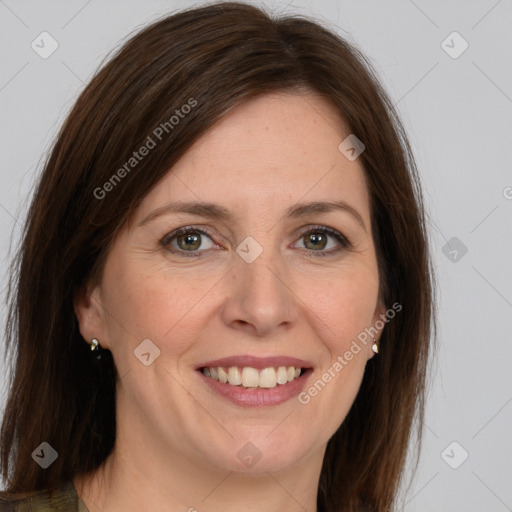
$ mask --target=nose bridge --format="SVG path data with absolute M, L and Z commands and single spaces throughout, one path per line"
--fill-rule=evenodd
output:
M 244 282 L 244 289 L 247 293 L 248 297 L 254 300 L 261 296 L 271 299 L 283 298 L 282 282 L 277 278 L 276 274 L 283 271 L 279 252 L 272 246 L 271 237 L 267 236 L 264 243 L 264 247 L 253 239 L 247 240 L 237 247 L 238 260 L 235 265 L 235 270 L 240 280 Z
M 250 290 L 252 296 L 256 297 L 259 295 L 263 295 L 269 298 L 275 294 L 281 296 L 283 283 L 276 277 L 282 267 L 279 260 L 279 256 L 269 247 L 266 251 L 262 252 L 254 261 L 248 262 L 241 257 L 235 266 L 235 271 L 240 280 L 244 282 L 244 286 L 248 293 Z

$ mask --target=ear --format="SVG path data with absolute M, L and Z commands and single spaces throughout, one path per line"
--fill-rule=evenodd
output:
M 88 344 L 93 338 L 97 338 L 100 344 L 104 348 L 108 348 L 108 339 L 105 320 L 104 309 L 102 305 L 100 290 L 99 286 L 94 286 L 87 285 L 80 290 L 76 295 L 74 299 L 74 311 L 78 321 L 80 333 Z

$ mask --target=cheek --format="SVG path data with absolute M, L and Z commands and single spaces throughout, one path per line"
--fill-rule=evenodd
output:
M 363 330 L 371 325 L 378 298 L 378 282 L 377 273 L 369 266 L 325 282 L 325 286 L 315 288 L 319 291 L 313 294 L 309 291 L 307 303 L 313 312 L 319 332 L 324 342 L 331 352 L 333 358 L 349 349 L 352 343 Z
M 161 350 L 168 350 L 170 346 L 175 353 L 188 345 L 187 333 L 198 326 L 197 322 L 189 323 L 189 316 L 204 294 L 204 283 L 199 287 L 174 276 L 170 276 L 161 269 L 154 268 L 145 261 L 127 263 L 118 258 L 117 264 L 108 269 L 108 277 L 105 281 L 103 298 L 107 315 L 107 324 L 109 336 L 113 345 L 121 343 L 126 347 L 126 339 L 133 346 L 132 350 L 145 339 L 149 339 Z

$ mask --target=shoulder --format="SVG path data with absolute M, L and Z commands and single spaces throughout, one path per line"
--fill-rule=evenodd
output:
M 76 491 L 71 482 L 68 482 L 56 490 L 43 490 L 29 497 L 20 499 L 7 499 L 2 497 L 0 492 L 0 512 L 88 512 L 83 503 L 78 498 Z

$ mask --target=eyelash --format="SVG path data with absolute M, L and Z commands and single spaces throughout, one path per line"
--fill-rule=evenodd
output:
M 300 233 L 299 239 L 304 237 L 313 233 L 320 233 L 328 235 L 336 239 L 339 243 L 340 247 L 326 251 L 315 251 L 301 248 L 301 250 L 311 253 L 311 257 L 322 257 L 332 255 L 337 253 L 344 249 L 351 248 L 351 242 L 343 235 L 334 229 L 324 226 L 318 225 L 310 227 Z M 199 251 L 189 251 L 169 249 L 170 243 L 173 239 L 181 235 L 192 233 L 197 233 L 210 237 L 213 242 L 214 235 L 211 231 L 205 228 L 197 228 L 193 226 L 187 226 L 178 229 L 166 235 L 160 240 L 160 244 L 168 251 L 172 253 L 182 255 L 186 257 L 200 257 L 210 249 Z

